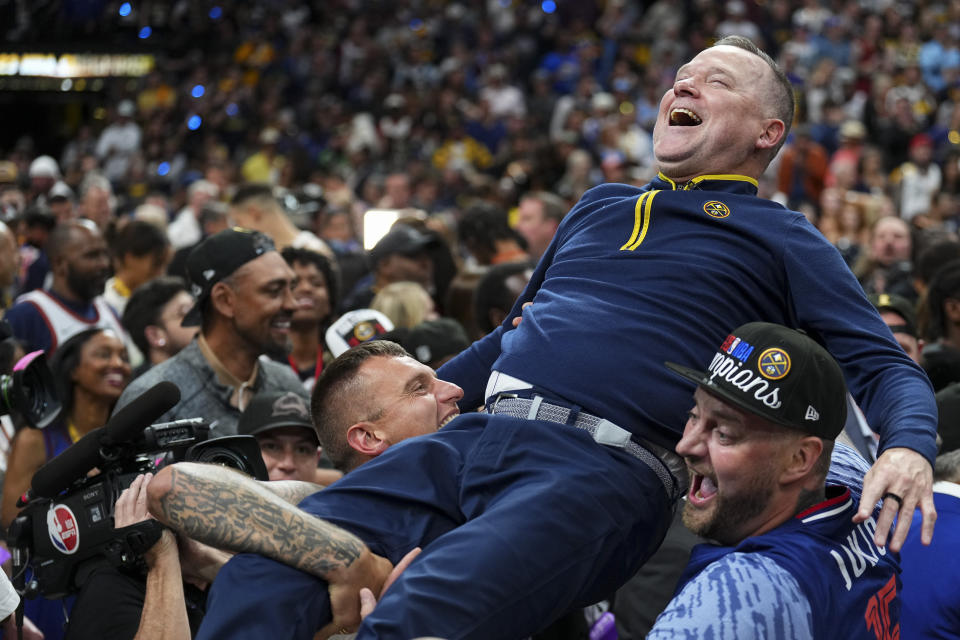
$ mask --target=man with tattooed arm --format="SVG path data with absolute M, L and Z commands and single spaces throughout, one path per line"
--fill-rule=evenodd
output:
M 322 522 L 305 525 L 296 510 L 277 512 L 278 527 L 314 527 L 316 536 L 285 560 L 301 568 L 307 555 L 321 581 L 261 556 L 238 555 L 218 575 L 200 637 L 252 638 L 265 633 L 284 638 L 310 638 L 318 627 L 330 632 L 357 625 L 356 586 L 371 586 L 376 594 L 390 565 L 416 545 L 425 548 L 361 625 L 359 638 L 410 638 L 425 634 L 486 640 L 527 636 L 570 609 L 599 600 L 625 582 L 660 544 L 677 498 L 685 492 L 686 470 L 675 449 L 693 384 L 660 375 L 664 360 L 699 362 L 709 358 L 730 327 L 761 320 L 801 328 L 822 341 L 840 365 L 849 388 L 881 435 L 878 460 L 866 477 L 856 522 L 868 521 L 877 502 L 884 498 L 873 542 L 898 551 L 918 505 L 923 515 L 923 539 L 930 542 L 935 514 L 931 494 L 936 414 L 932 391 L 921 369 L 904 355 L 834 248 L 799 214 L 757 197 L 757 179 L 781 146 L 793 117 L 793 89 L 777 65 L 745 38 L 722 39 L 679 68 L 673 87 L 664 94 L 653 136 L 660 175 L 644 188 L 606 183 L 588 192 L 564 219 L 506 324 L 439 369 L 438 376 L 464 388 L 463 408 L 486 405 L 487 413 L 464 414 L 437 432 L 399 444 L 299 506 Z M 185 495 L 191 477 L 170 472 L 153 500 Z M 219 506 L 213 501 L 179 513 L 181 523 L 203 508 L 210 518 Z M 274 559 L 285 542 L 285 530 L 263 552 Z M 400 406 L 431 391 L 415 387 Z M 732 340 L 724 349 L 743 356 L 744 346 Z M 583 313 L 601 330 L 584 332 Z M 519 329 L 508 330 L 530 300 Z
M 389 341 L 370 341 L 350 350 L 327 367 L 316 388 L 313 413 L 324 449 L 338 470 L 347 473 L 379 455 L 389 447 L 412 437 L 434 431 L 460 413 L 455 403 L 463 396 L 458 386 L 437 379 L 433 370 L 410 357 L 402 347 Z M 319 539 L 334 530 L 313 528 L 321 522 L 310 517 L 301 528 L 294 504 L 323 488 L 313 483 L 290 481 L 257 483 L 233 471 L 218 466 L 182 464 L 171 470 L 172 477 L 191 478 L 194 469 L 210 475 L 205 483 L 198 480 L 187 491 L 166 496 L 166 503 L 184 502 L 171 511 L 172 524 L 194 539 L 187 548 L 202 565 L 197 572 L 209 582 L 228 558 L 196 547 L 196 540 L 221 549 L 259 551 L 278 558 L 302 556 L 304 569 L 320 574 L 334 567 L 321 556 L 328 550 L 338 557 L 349 557 L 353 551 L 347 538 Z M 147 582 L 146 600 L 140 626 L 143 639 L 189 638 L 177 547 L 169 530 L 146 557 L 151 570 Z M 118 526 L 147 518 L 146 501 L 151 477 L 140 477 L 117 502 Z M 256 492 L 257 501 L 243 494 L 242 487 Z M 262 508 L 261 501 L 267 501 L 276 511 Z M 283 545 L 268 547 L 273 540 L 283 540 Z M 152 490 L 156 491 L 165 480 L 161 479 Z M 232 516 L 225 519 L 224 510 Z

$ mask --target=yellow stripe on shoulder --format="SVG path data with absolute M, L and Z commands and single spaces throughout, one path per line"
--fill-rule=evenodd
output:
M 634 251 L 643 242 L 649 228 L 651 214 L 652 202 L 659 190 L 654 190 L 641 195 L 638 199 L 635 208 L 635 221 L 632 233 L 629 240 L 619 249 L 622 250 Z

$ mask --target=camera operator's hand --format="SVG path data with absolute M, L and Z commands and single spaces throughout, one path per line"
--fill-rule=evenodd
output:
M 177 542 L 174 533 L 165 527 L 160 538 L 144 555 L 149 568 L 144 605 L 139 627 L 134 640 L 190 640 L 190 629 L 187 617 Z M 126 527 L 152 518 L 147 509 L 147 488 L 154 475 L 148 473 L 137 477 L 121 494 L 115 505 L 114 522 L 116 528 Z
M 139 475 L 135 478 L 129 487 L 123 490 L 116 502 L 114 514 L 114 526 L 118 529 L 152 518 L 147 508 L 147 496 L 146 489 L 154 474 L 149 473 Z
M 117 529 L 138 523 L 152 518 L 147 508 L 147 487 L 154 474 L 149 474 L 137 476 L 128 488 L 122 492 L 115 505 L 114 524 Z M 153 545 L 144 555 L 149 567 L 154 567 L 160 558 L 171 555 L 178 557 L 178 549 L 175 536 L 170 530 L 164 529 L 158 542 Z

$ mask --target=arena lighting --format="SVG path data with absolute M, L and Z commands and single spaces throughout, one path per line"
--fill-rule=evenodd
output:
M 216 20 L 222 17 L 222 8 L 219 6 L 215 6 L 210 9 L 208 16 L 213 20 Z
M 363 215 L 363 239 L 364 249 L 368 250 L 372 249 L 381 238 L 389 232 L 392 225 L 399 217 L 399 210 L 393 209 L 373 209 L 366 211 Z
M 188 129 L 193 130 L 197 130 L 201 126 L 202 122 L 202 118 L 198 115 L 193 115 L 187 120 L 187 125 Z
M 196 84 L 192 89 L 191 93 L 192 97 L 197 98 L 202 97 L 205 93 L 205 87 L 201 84 Z
M 547 14 L 551 14 L 555 12 L 557 7 L 555 0 L 545 0 L 541 5 L 542 10 Z
M 123 2 L 119 8 L 118 12 L 121 17 L 125 17 L 131 14 L 131 4 L 128 2 Z
M 144 26 L 139 32 L 138 37 L 141 39 L 146 39 L 150 37 L 152 33 L 152 28 L 149 26 Z
M 148 74 L 155 66 L 154 55 L 140 54 L 44 53 L 40 52 L 18 53 L 0 52 L 0 77 L 7 76 L 65 78 L 108 77 L 139 77 Z

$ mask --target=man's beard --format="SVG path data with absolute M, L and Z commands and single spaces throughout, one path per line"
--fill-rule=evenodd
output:
M 745 524 L 759 515 L 767 508 L 774 491 L 774 483 L 772 476 L 764 477 L 761 471 L 736 495 L 723 495 L 718 488 L 709 516 L 687 502 L 683 512 L 683 524 L 697 535 L 728 545 L 738 544 L 745 537 L 740 533 Z
M 292 347 L 289 336 L 281 343 L 276 342 L 269 333 L 264 338 L 249 331 L 241 329 L 237 327 L 237 332 L 245 341 L 254 346 L 261 354 L 265 355 L 274 360 L 286 361 L 291 351 Z
M 69 289 L 72 293 L 80 299 L 86 302 L 90 302 L 99 295 L 103 294 L 106 281 L 106 273 L 84 274 L 70 267 L 68 267 L 68 271 L 66 277 L 66 282 Z

